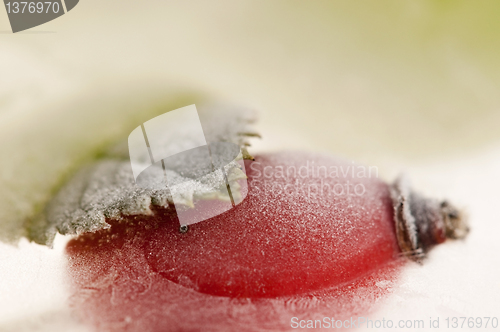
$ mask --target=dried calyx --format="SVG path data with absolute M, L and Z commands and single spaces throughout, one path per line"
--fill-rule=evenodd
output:
M 394 209 L 394 217 L 396 232 L 398 243 L 403 255 L 415 261 L 420 262 L 426 255 L 429 250 L 436 245 L 442 243 L 447 239 L 461 239 L 465 238 L 469 231 L 465 214 L 445 200 L 441 202 L 435 199 L 426 198 L 412 191 L 405 177 L 399 177 L 391 187 L 391 193 Z

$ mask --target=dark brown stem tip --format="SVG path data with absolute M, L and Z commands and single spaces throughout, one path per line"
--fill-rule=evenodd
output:
M 465 214 L 452 205 L 447 201 L 440 202 L 437 200 L 424 197 L 419 194 L 412 191 L 407 179 L 404 176 L 397 179 L 390 188 L 394 209 L 394 216 L 395 228 L 399 246 L 403 255 L 415 261 L 419 262 L 426 257 L 427 252 L 436 245 L 443 243 L 447 239 L 464 239 L 469 232 L 469 228 Z
M 443 219 L 445 225 L 446 233 L 447 238 L 454 239 L 462 239 L 466 237 L 470 230 L 467 219 L 467 217 L 463 211 L 461 211 L 447 201 L 446 200 L 441 203 L 441 211 Z

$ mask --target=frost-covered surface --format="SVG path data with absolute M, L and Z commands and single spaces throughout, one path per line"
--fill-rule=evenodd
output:
M 108 156 L 82 169 L 58 192 L 31 226 L 29 230 L 29 238 L 38 243 L 51 245 L 56 232 L 63 234 L 80 234 L 110 227 L 104 219 L 119 219 L 123 216 L 132 215 L 151 215 L 150 207 L 154 205 L 168 208 L 168 203 L 173 204 L 172 194 L 176 198 L 176 202 L 192 207 L 195 200 L 212 199 L 230 200 L 227 194 L 225 178 L 220 169 L 200 174 L 199 160 L 183 155 L 180 159 L 166 164 L 166 173 L 168 180 L 168 188 L 163 180 L 163 169 L 152 167 L 145 180 L 147 185 L 138 186 L 135 182 L 126 150 L 126 144 L 122 143 L 110 149 Z M 231 142 L 244 149 L 249 145 L 248 138 L 256 135 L 248 125 L 255 120 L 255 114 L 252 110 L 241 108 L 213 106 L 200 109 L 201 119 L 208 142 Z M 247 177 L 234 158 L 234 148 L 228 148 L 224 145 L 214 145 L 212 153 L 216 167 L 224 165 L 230 187 L 234 189 L 240 188 L 237 181 Z M 236 190 L 234 199 L 238 199 L 241 194 Z M 222 165 L 221 160 L 231 161 Z M 189 138 L 189 132 L 185 132 L 185 138 Z M 236 156 L 241 158 L 242 154 Z

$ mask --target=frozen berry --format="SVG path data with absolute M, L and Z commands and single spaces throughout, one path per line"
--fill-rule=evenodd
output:
M 291 315 L 323 313 L 339 317 L 368 310 L 366 306 L 375 300 L 379 291 L 376 280 L 390 281 L 402 261 L 401 253 L 419 260 L 431 246 L 451 236 L 453 230 L 461 227 L 459 215 L 448 205 L 437 205 L 414 194 L 401 182 L 391 186 L 380 180 L 376 169 L 325 156 L 302 153 L 279 153 L 259 156 L 246 164 L 249 191 L 245 200 L 234 208 L 213 218 L 190 226 L 188 232 L 180 232 L 174 209 L 152 208 L 154 214 L 150 216 L 126 216 L 122 221 L 106 220 L 113 226 L 109 229 L 82 235 L 68 244 L 70 271 L 82 302 L 79 306 L 96 325 L 109 327 L 121 322 L 130 329 L 165 330 L 209 328 L 215 330 L 287 329 Z M 253 319 L 260 322 L 249 327 L 245 323 Z M 209 199 L 201 204 L 217 204 Z M 363 287 L 362 295 L 355 291 Z

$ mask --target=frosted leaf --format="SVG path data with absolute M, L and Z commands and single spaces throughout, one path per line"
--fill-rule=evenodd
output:
M 173 196 L 184 205 L 192 208 L 194 200 L 207 199 L 218 199 L 230 202 L 224 177 L 220 169 L 201 176 L 195 160 L 184 159 L 166 164 L 166 173 L 168 180 L 168 187 L 154 174 L 155 170 L 146 175 L 147 187 L 137 186 L 135 182 L 126 148 L 126 141 L 111 148 L 105 157 L 83 168 L 66 183 L 34 221 L 29 230 L 29 238 L 38 243 L 51 245 L 56 232 L 63 234 L 80 234 L 86 232 L 92 232 L 110 227 L 105 219 L 120 219 L 124 216 L 152 214 L 151 205 L 167 208 L 173 203 Z M 234 143 L 241 147 L 248 145 L 248 138 L 256 135 L 248 125 L 256 118 L 252 111 L 245 109 L 228 109 L 199 107 L 199 114 L 208 143 L 218 141 Z M 237 161 L 224 166 L 235 200 L 241 200 L 240 186 L 237 181 L 246 177 Z M 223 157 L 231 151 L 224 151 L 224 145 L 217 145 L 219 155 Z M 160 167 L 156 172 L 164 172 Z M 216 166 L 218 161 L 214 160 Z

